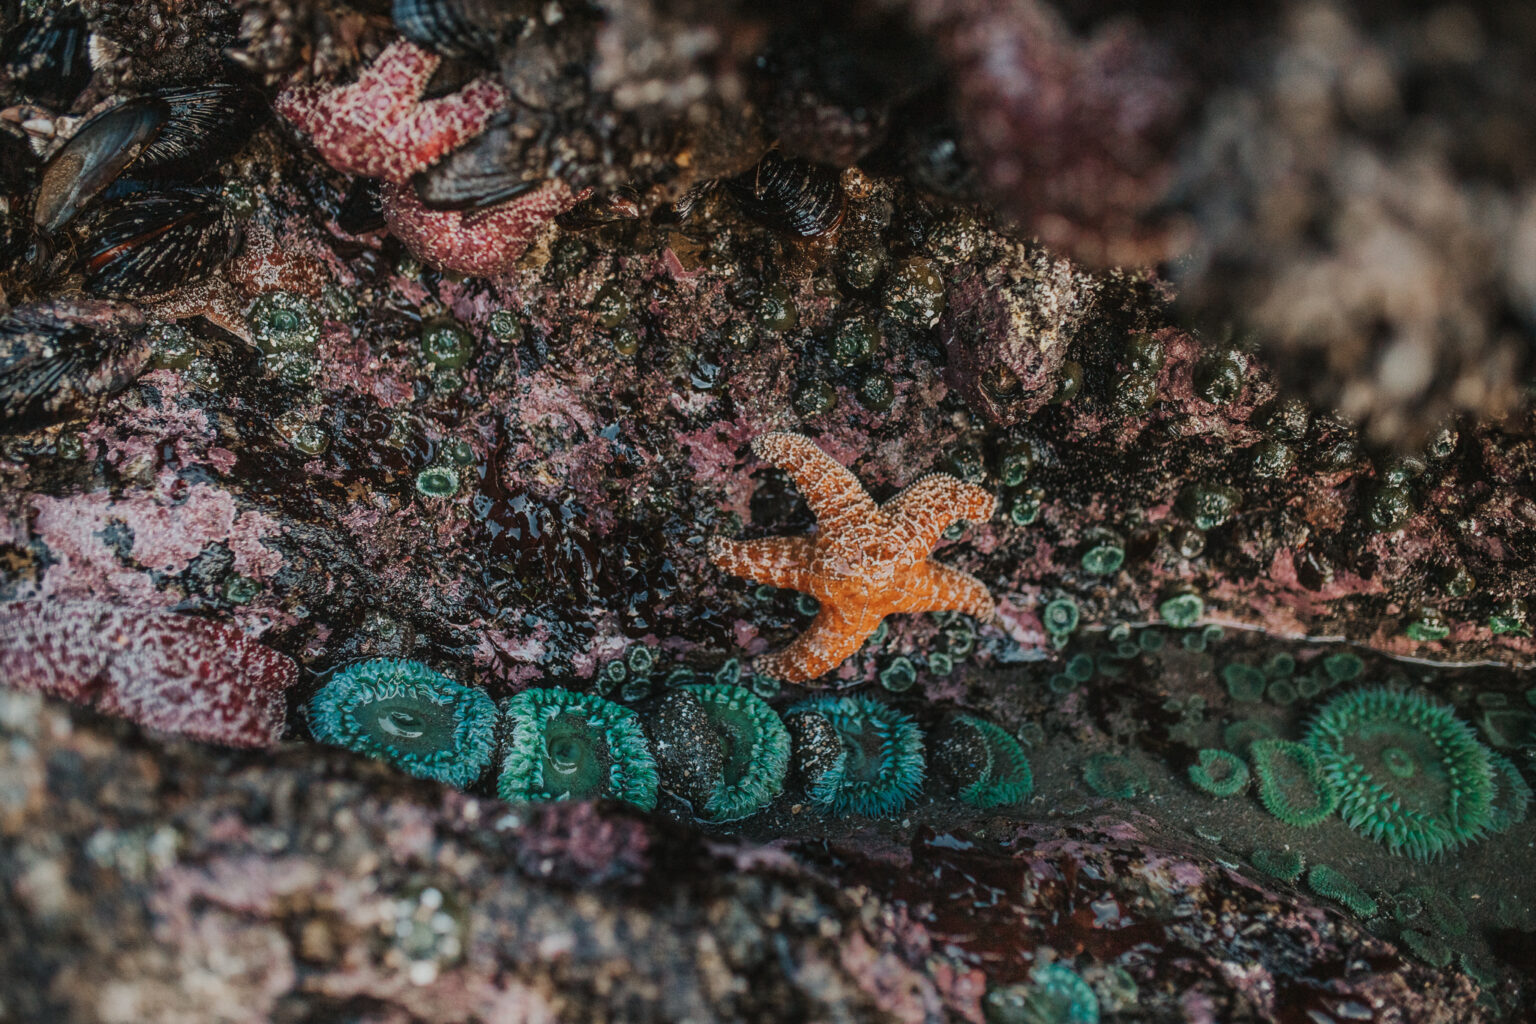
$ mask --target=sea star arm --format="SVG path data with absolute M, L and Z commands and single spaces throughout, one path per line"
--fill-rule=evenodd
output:
M 995 497 L 983 488 L 963 482 L 947 474 L 935 473 L 919 478 L 880 508 L 881 514 L 889 524 L 891 542 L 898 546 L 895 557 L 898 564 L 913 564 L 929 555 L 946 529 L 955 521 L 985 522 L 992 516 L 996 505 Z
M 879 616 L 868 620 L 851 618 L 832 605 L 824 605 L 807 629 L 783 650 L 758 659 L 755 669 L 790 683 L 804 683 L 814 679 L 836 667 L 859 649 L 878 624 Z
M 757 540 L 737 541 L 722 538 L 711 538 L 707 555 L 713 564 L 729 574 L 744 577 L 773 586 L 807 592 L 810 586 L 808 569 L 814 546 L 814 539 L 806 537 L 774 537 Z
M 971 615 L 982 621 L 989 621 L 994 615 L 995 607 L 993 599 L 985 585 L 969 573 L 929 559 L 917 565 L 903 577 L 903 586 L 894 596 L 894 612 L 956 611 Z
M 789 432 L 772 432 L 755 438 L 752 447 L 758 456 L 786 471 L 792 478 L 818 520 L 818 526 L 824 534 L 853 519 L 874 515 L 878 508 L 854 475 L 846 468 L 824 452 L 805 436 Z

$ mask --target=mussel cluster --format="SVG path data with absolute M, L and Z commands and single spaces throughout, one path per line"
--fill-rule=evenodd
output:
M 77 410 L 83 397 L 110 393 L 126 385 L 145 361 L 144 346 L 134 339 L 145 321 L 137 309 L 119 300 L 151 300 L 210 276 L 239 250 L 243 221 L 216 175 L 219 164 L 239 150 L 265 112 L 258 95 L 232 81 L 184 86 L 166 86 L 103 104 L 41 161 L 22 132 L 0 122 L 0 187 L 3 191 L 3 218 L 0 222 L 0 402 L 0 428 L 27 429 Z M 41 9 L 9 28 L 0 42 L 0 100 L 34 110 L 53 111 L 60 125 L 89 82 L 88 26 L 77 5 Z

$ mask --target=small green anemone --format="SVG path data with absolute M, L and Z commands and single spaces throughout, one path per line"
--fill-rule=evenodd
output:
M 1288 882 L 1293 882 L 1300 877 L 1305 867 L 1305 857 L 1299 851 L 1266 849 L 1262 848 L 1254 851 L 1250 858 L 1252 864 L 1270 876 Z
M 1223 743 L 1228 749 L 1241 754 L 1246 754 L 1251 743 L 1261 739 L 1273 738 L 1275 734 L 1273 727 L 1267 722 L 1257 719 L 1240 719 L 1226 726 L 1223 732 Z
M 1372 687 L 1340 695 L 1322 708 L 1308 729 L 1307 742 L 1316 753 L 1329 784 L 1339 793 L 1341 814 L 1351 827 L 1388 847 L 1389 851 L 1426 859 L 1478 838 L 1490 826 L 1496 781 L 1489 751 L 1477 740 L 1472 729 L 1449 708 L 1418 695 L 1391 688 Z
M 502 709 L 510 731 L 498 782 L 498 795 L 510 802 L 610 798 L 626 801 L 646 811 L 655 807 L 658 779 L 656 765 L 635 712 L 595 695 L 560 689 L 530 689 L 504 702 Z
M 1054 636 L 1063 636 L 1071 634 L 1079 625 L 1080 613 L 1077 603 L 1069 598 L 1059 598 L 1048 603 L 1042 612 L 1042 621 L 1046 631 Z
M 961 800 L 975 807 L 983 809 L 1020 803 L 1033 792 L 1033 779 L 1031 767 L 1020 743 L 996 724 L 972 715 L 962 713 L 953 715 L 934 743 L 934 764 L 955 788 Z
M 1091 756 L 1085 764 L 1082 778 L 1098 796 L 1119 799 L 1133 799 L 1147 792 L 1149 783 L 1145 772 L 1139 764 L 1127 757 L 1107 752 L 1103 752 Z
M 807 794 L 813 803 L 835 815 L 855 814 L 876 817 L 893 813 L 916 797 L 924 781 L 923 736 L 913 718 L 863 694 L 838 697 L 826 695 L 800 701 L 785 714 L 801 720 L 798 730 L 793 722 L 790 729 L 797 732 L 796 761 L 798 770 L 807 783 Z M 805 725 L 804 718 L 822 718 L 831 731 L 817 725 Z M 829 746 L 834 735 L 839 749 Z
M 1213 796 L 1227 798 L 1239 794 L 1247 787 L 1250 777 L 1248 769 L 1242 758 L 1230 751 L 1210 748 L 1199 751 L 1198 762 L 1190 766 L 1188 771 L 1190 779 L 1196 787 Z
M 1418 959 L 1433 967 L 1443 969 L 1449 966 L 1453 955 L 1449 946 L 1437 936 L 1414 929 L 1404 929 L 1401 934 L 1401 941 Z
M 1303 744 L 1277 739 L 1261 739 L 1250 744 L 1249 751 L 1258 785 L 1260 801 L 1271 814 L 1292 827 L 1311 827 L 1324 821 L 1338 807 L 1338 797 L 1328 782 L 1312 750 Z
M 1520 823 L 1526 818 L 1533 796 L 1531 787 L 1513 761 L 1501 754 L 1490 752 L 1490 760 L 1494 771 L 1497 789 L 1492 801 L 1489 823 L 1490 831 L 1503 832 Z
M 1098 998 L 1093 989 L 1078 973 L 1063 963 L 1054 962 L 1036 967 L 1031 973 L 1029 983 L 996 987 L 988 991 L 983 1003 L 983 1015 L 988 1024 L 1099 1024 L 1100 1008 Z
M 1312 867 L 1307 875 L 1308 886 L 1318 895 L 1342 904 L 1358 917 L 1367 918 L 1375 916 L 1379 910 L 1378 902 L 1349 877 L 1326 864 L 1317 864 Z
M 722 822 L 747 817 L 767 805 L 781 792 L 790 754 L 790 737 L 781 720 L 766 703 L 746 689 L 733 685 L 682 685 L 667 696 L 650 721 L 663 783 L 690 801 L 709 821 Z
M 1158 607 L 1161 618 L 1175 628 L 1185 629 L 1195 627 L 1204 612 L 1203 600 L 1196 594 L 1185 593 L 1168 598 Z
M 1261 670 L 1249 665 L 1233 661 L 1222 668 L 1221 674 L 1229 694 L 1234 701 L 1243 702 L 1255 702 L 1262 699 L 1268 681 Z
M 418 662 L 394 659 L 370 659 L 338 669 L 307 705 L 311 730 L 317 740 L 386 761 L 413 776 L 462 788 L 475 781 L 492 759 L 496 747 L 497 715 L 494 703 L 480 690 L 460 684 Z

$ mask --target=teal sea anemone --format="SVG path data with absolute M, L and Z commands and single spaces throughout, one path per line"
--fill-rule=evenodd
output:
M 1314 751 L 1331 786 L 1338 792 L 1341 814 L 1351 827 L 1397 852 L 1423 859 L 1443 853 L 1479 837 L 1491 826 L 1496 783 L 1489 751 L 1477 740 L 1471 727 L 1457 718 L 1450 708 L 1418 695 L 1394 689 L 1373 687 L 1353 691 L 1333 699 L 1319 711 L 1308 729 L 1307 742 Z
M 1135 761 L 1120 755 L 1105 752 L 1092 755 L 1085 764 L 1082 777 L 1092 791 L 1102 797 L 1121 799 L 1133 799 L 1147 792 L 1149 783 L 1146 773 Z
M 1240 719 L 1226 726 L 1223 731 L 1223 743 L 1229 749 L 1240 754 L 1246 754 L 1251 743 L 1263 739 L 1273 738 L 1275 734 L 1273 727 L 1267 722 L 1257 719 Z
M 936 768 L 952 785 L 962 801 L 981 809 L 1017 804 L 1028 798 L 1034 789 L 1031 767 L 1020 743 L 996 724 L 972 715 L 960 713 L 953 716 L 935 738 L 933 760 Z
M 1503 832 L 1525 820 L 1532 800 L 1532 789 L 1514 762 L 1501 754 L 1490 752 L 1490 760 L 1494 770 L 1496 786 L 1490 814 L 1489 829 L 1495 832 Z
M 838 697 L 828 695 L 809 698 L 790 707 L 785 719 L 795 737 L 795 762 L 813 804 L 835 815 L 856 814 L 874 817 L 892 814 L 914 798 L 924 782 L 924 747 L 922 734 L 913 718 L 863 694 Z M 824 724 L 807 721 L 819 717 Z
M 1251 743 L 1249 749 L 1261 801 L 1271 814 L 1292 827 L 1311 827 L 1324 821 L 1338 807 L 1338 799 L 1312 750 L 1303 744 L 1277 739 L 1264 739 Z
M 1197 762 L 1189 767 L 1188 773 L 1192 783 L 1204 792 L 1219 798 L 1227 798 L 1241 793 L 1248 785 L 1250 776 L 1247 766 L 1241 757 L 1227 750 L 1209 748 L 1200 750 Z
M 761 810 L 781 792 L 790 757 L 790 737 L 782 721 L 766 703 L 743 687 L 719 684 L 681 686 L 669 693 L 649 721 L 663 784 L 688 799 L 705 819 L 718 822 L 737 820 Z
M 502 703 L 509 734 L 497 787 L 501 798 L 510 802 L 610 798 L 625 801 L 648 811 L 655 806 L 658 781 L 657 768 L 635 712 L 594 695 L 559 689 L 530 689 Z
M 374 659 L 351 664 L 335 672 L 308 704 L 308 718 L 313 735 L 319 741 L 387 761 L 408 774 L 461 788 L 473 783 L 491 762 L 496 748 L 498 718 L 494 702 L 480 690 L 460 684 L 418 662 L 394 659 Z
M 1101 1020 L 1099 1001 L 1093 989 L 1076 971 L 1059 961 L 1036 967 L 1031 973 L 1031 982 L 992 988 L 983 1001 L 983 1015 L 988 1024 L 1097 1024 Z
M 1254 851 L 1249 859 L 1253 865 L 1272 877 L 1288 882 L 1293 882 L 1300 877 L 1305 867 L 1305 857 L 1298 851 L 1260 848 Z
M 1317 864 L 1312 867 L 1307 875 L 1308 886 L 1319 895 L 1343 905 L 1358 917 L 1367 918 L 1375 916 L 1379 910 L 1378 902 L 1349 877 L 1326 864 Z

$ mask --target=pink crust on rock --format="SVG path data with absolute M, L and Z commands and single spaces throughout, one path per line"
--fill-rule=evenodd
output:
M 409 185 L 387 185 L 382 192 L 383 213 L 391 232 L 421 260 L 435 268 L 472 276 L 493 277 L 507 273 L 549 222 L 588 194 L 574 195 L 564 183 L 550 179 L 531 191 L 501 203 L 480 209 L 439 211 L 426 208 Z
M 153 729 L 216 744 L 237 747 L 268 747 L 279 741 L 285 722 L 285 691 L 297 683 L 297 667 L 290 658 L 263 645 L 231 626 L 185 615 L 137 610 L 95 601 L 32 601 L 0 605 L 0 678 L 6 686 L 58 696 Z
M 312 86 L 292 87 L 276 99 L 274 109 L 308 136 L 327 163 L 337 170 L 402 183 L 482 132 L 491 116 L 507 103 L 507 94 L 499 84 L 487 78 L 477 78 L 455 94 L 422 102 L 420 97 L 441 59 L 405 40 L 391 44 L 352 84 L 323 90 Z

